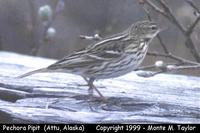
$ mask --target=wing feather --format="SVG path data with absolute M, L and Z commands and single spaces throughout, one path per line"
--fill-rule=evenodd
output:
M 124 54 L 124 47 L 126 47 L 126 43 L 130 43 L 131 40 L 127 39 L 128 37 L 128 30 L 124 31 L 125 32 L 120 33 L 108 38 L 106 38 L 94 44 L 89 45 L 86 49 L 82 50 L 81 50 L 70 55 L 65 57 L 64 58 L 49 66 L 48 69 L 62 69 L 60 68 L 71 69 L 76 68 L 87 67 L 93 65 L 101 65 L 101 63 L 105 61 L 118 59 L 122 57 Z

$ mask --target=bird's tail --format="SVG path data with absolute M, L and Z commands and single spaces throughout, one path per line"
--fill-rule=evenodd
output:
M 46 68 L 43 68 L 39 69 L 32 71 L 29 72 L 19 76 L 16 78 L 23 78 L 34 74 L 39 73 L 47 72 L 49 70 Z

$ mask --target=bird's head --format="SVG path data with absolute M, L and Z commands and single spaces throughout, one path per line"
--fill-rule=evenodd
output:
M 160 30 L 155 22 L 151 21 L 140 21 L 132 25 L 129 32 L 130 36 L 136 36 L 137 38 L 146 39 L 151 39 L 157 35 L 161 30 Z

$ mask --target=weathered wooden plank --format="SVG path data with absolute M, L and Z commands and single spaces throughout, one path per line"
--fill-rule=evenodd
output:
M 85 84 L 84 80 L 80 77 L 72 74 L 56 73 L 37 74 L 26 78 L 21 79 L 15 78 L 19 75 L 31 70 L 47 66 L 55 61 L 54 60 L 27 56 L 6 52 L 0 52 L 0 118 L 4 118 L 0 120 L 0 122 L 5 122 L 6 118 L 10 122 L 44 123 L 48 122 L 61 123 L 70 123 L 74 122 L 81 123 L 159 123 L 200 123 L 200 77 L 185 76 L 168 74 L 162 74 L 149 78 L 138 77 L 134 72 L 118 78 L 98 81 L 95 83 L 99 89 L 107 99 L 106 101 L 101 101 L 96 93 L 96 97 L 88 97 L 87 86 L 81 86 Z M 50 105 L 48 109 L 46 108 L 47 104 Z

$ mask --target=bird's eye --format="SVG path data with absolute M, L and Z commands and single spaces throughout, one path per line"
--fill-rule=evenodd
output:
M 152 31 L 153 30 L 157 30 L 157 26 L 153 25 L 155 26 L 151 26 Z
M 136 24 L 135 26 L 136 30 L 138 27 Z

